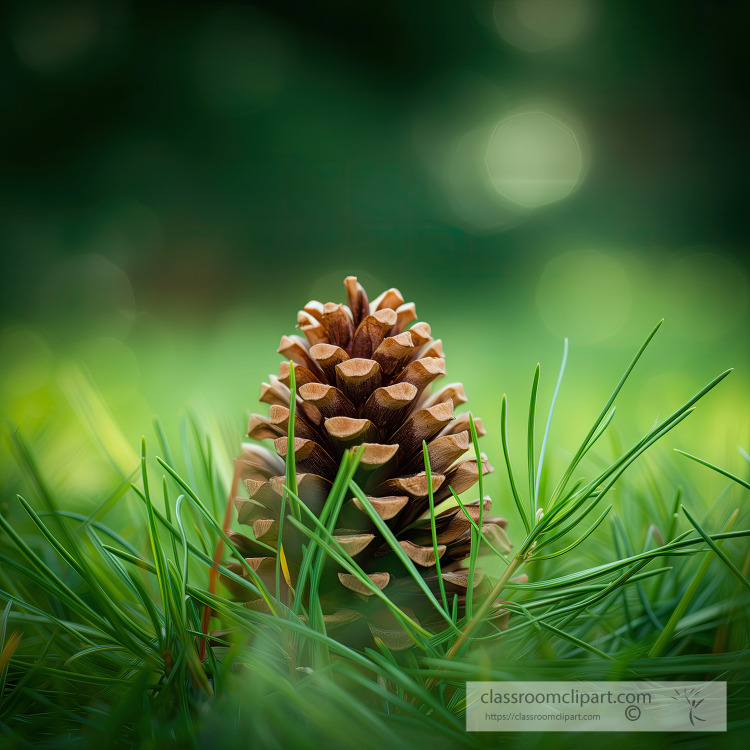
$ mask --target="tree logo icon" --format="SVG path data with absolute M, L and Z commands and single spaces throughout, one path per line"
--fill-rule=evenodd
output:
M 695 722 L 698 721 L 702 722 L 707 720 L 697 715 L 700 705 L 705 701 L 702 699 L 698 700 L 699 691 L 697 688 L 687 689 L 681 693 L 676 689 L 673 699 L 677 701 L 685 701 L 687 709 L 689 713 L 689 718 L 691 725 L 696 726 Z

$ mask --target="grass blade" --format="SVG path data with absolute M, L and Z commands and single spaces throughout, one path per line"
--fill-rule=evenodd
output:
M 501 438 L 506 468 L 514 500 L 525 529 L 528 534 L 531 530 L 531 524 L 520 496 L 514 478 L 509 454 L 507 436 L 507 399 L 504 393 L 501 402 Z
M 287 446 L 286 466 L 285 487 L 292 491 L 289 497 L 289 501 L 294 517 L 301 522 L 301 513 L 296 499 L 299 493 L 297 483 L 296 472 L 294 428 L 295 424 L 296 408 L 296 398 L 297 396 L 294 364 L 291 360 L 289 363 L 289 384 L 290 392 L 288 425 Z
M 704 530 L 698 523 L 686 508 L 682 505 L 682 510 L 690 522 L 714 552 L 725 564 L 735 576 L 744 586 L 750 590 L 750 582 L 737 567 Z M 732 517 L 732 521 L 738 515 L 739 510 L 735 510 Z
M 549 410 L 540 452 L 536 481 L 536 491 L 534 497 L 534 512 L 536 512 L 539 506 L 539 489 L 541 482 L 547 443 L 557 399 L 561 386 L 566 366 L 568 354 L 568 340 L 567 336 L 564 340 L 562 359 L 558 375 Z
M 432 476 L 426 440 L 423 440 L 423 455 L 428 491 L 431 533 L 435 558 L 435 566 L 444 610 L 448 613 L 448 604 L 444 582 L 442 578 L 437 539 L 434 499 L 432 485 Z M 479 473 L 481 477 L 481 458 L 478 464 L 480 468 Z M 482 504 L 480 499 L 480 514 Z
M 695 456 L 678 449 L 673 449 L 678 453 L 702 465 L 707 467 L 720 474 L 730 479 L 745 488 L 750 490 L 750 482 L 747 481 L 740 478 L 728 471 L 711 463 L 704 459 Z
M 529 409 L 527 432 L 527 453 L 529 492 L 530 515 L 534 518 L 537 508 L 537 494 L 535 478 L 535 449 L 534 445 L 535 419 L 536 404 L 540 374 L 540 364 L 537 363 L 535 370 L 532 386 Z

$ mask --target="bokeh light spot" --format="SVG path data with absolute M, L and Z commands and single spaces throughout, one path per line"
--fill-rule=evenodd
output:
M 507 113 L 507 100 L 502 90 L 493 82 L 476 74 L 463 71 L 439 80 L 418 106 L 418 112 L 413 123 L 414 145 L 425 167 L 431 174 L 439 199 L 435 202 L 441 221 L 475 234 L 487 234 L 502 231 L 523 221 L 529 214 L 528 210 L 504 198 L 492 183 L 486 164 L 487 147 L 497 122 Z
M 528 208 L 534 208 L 561 200 L 572 193 L 581 181 L 584 162 L 580 139 L 570 127 L 548 113 L 539 111 L 528 111 L 513 115 L 499 122 L 492 133 L 486 153 L 486 166 L 493 185 L 502 196 L 516 204 Z
M 621 329 L 628 317 L 632 302 L 632 287 L 626 267 L 611 256 L 595 251 L 577 251 L 557 256 L 547 263 L 538 282 L 536 298 L 538 312 L 544 324 L 551 332 L 560 337 L 569 337 L 573 343 L 593 343 L 614 335 Z
M 591 6 L 589 0 L 496 0 L 493 10 L 493 15 L 496 26 L 502 37 L 511 44 L 527 51 L 536 52 L 568 44 L 579 38 L 589 25 L 591 17 Z
M 452 211 L 462 225 L 475 232 L 488 232 L 506 229 L 522 220 L 529 213 L 516 204 L 511 204 L 500 196 L 482 163 L 485 153 L 488 136 L 492 131 L 485 128 L 478 128 L 457 139 L 446 161 L 442 175 L 447 201 Z

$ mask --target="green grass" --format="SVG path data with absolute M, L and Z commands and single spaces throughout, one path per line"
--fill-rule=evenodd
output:
M 298 498 L 294 471 L 288 472 L 284 522 L 294 525 L 307 539 L 293 596 L 279 596 L 285 564 L 276 565 L 276 588 L 267 587 L 238 553 L 227 534 L 224 499 L 233 495 L 229 457 L 237 451 L 232 435 L 185 419 L 177 452 L 157 422 L 155 442 L 143 440 L 139 466 L 122 466 L 119 481 L 84 513 L 70 507 L 17 430 L 10 437 L 27 485 L 0 518 L 0 747 L 343 747 L 378 748 L 520 746 L 579 747 L 596 736 L 467 734 L 464 730 L 464 684 L 467 680 L 540 679 L 726 679 L 730 685 L 728 745 L 747 731 L 750 680 L 747 481 L 744 459 L 724 469 L 700 458 L 704 471 L 727 481 L 718 497 L 701 498 L 703 487 L 685 484 L 682 456 L 649 458 L 647 451 L 690 417 L 699 402 L 729 374 L 724 371 L 623 449 L 613 420 L 616 401 L 658 329 L 656 325 L 576 447 L 549 442 L 568 347 L 547 416 L 539 454 L 536 443 L 541 370 L 535 369 L 526 423 L 526 478 L 517 482 L 508 427 L 508 399 L 502 395 L 500 440 L 485 442 L 484 450 L 504 456 L 506 483 L 502 493 L 513 498 L 509 530 L 515 548 L 508 557 L 483 537 L 480 523 L 471 526 L 476 544 L 468 562 L 472 576 L 480 565 L 489 580 L 489 594 L 472 596 L 462 618 L 442 588 L 436 598 L 353 479 L 359 455 L 347 453 L 319 518 Z M 357 497 L 440 616 L 443 625 L 434 633 L 422 627 L 377 588 L 333 536 L 337 515 L 350 492 Z M 316 593 L 325 559 L 332 558 L 383 601 L 415 645 L 406 652 L 391 652 L 382 641 L 358 652 L 328 634 Z M 258 611 L 238 605 L 216 582 L 217 573 L 263 598 L 267 608 Z M 638 738 L 647 746 L 689 741 L 698 746 L 710 740 L 676 736 Z M 570 456 L 562 468 L 546 457 L 556 449 Z M 240 576 L 224 565 L 231 556 L 245 565 Z M 608 744 L 632 744 L 632 737 L 609 735 Z M 434 503 L 429 499 L 435 545 Z M 480 452 L 472 421 L 473 450 Z

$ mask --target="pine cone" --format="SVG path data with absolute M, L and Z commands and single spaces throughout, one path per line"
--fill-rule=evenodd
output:
M 283 336 L 278 351 L 285 358 L 278 375 L 262 386 L 260 400 L 271 405 L 269 417 L 252 414 L 247 435 L 257 440 L 273 439 L 277 456 L 256 445 L 246 443 L 241 464 L 250 498 L 235 499 L 239 522 L 252 527 L 255 538 L 276 548 L 287 447 L 290 359 L 293 363 L 297 390 L 294 447 L 299 496 L 313 512 L 319 513 L 335 477 L 341 455 L 348 448 L 365 445 L 355 479 L 433 591 L 439 591 L 429 515 L 429 504 L 422 441 L 427 441 L 435 505 L 450 497 L 450 486 L 458 495 L 478 482 L 477 457 L 461 458 L 471 447 L 468 412 L 454 417 L 454 407 L 467 402 L 462 384 L 455 382 L 430 393 L 429 386 L 446 373 L 441 341 L 432 339 L 429 324 L 417 322 L 414 303 L 405 303 L 398 289 L 389 289 L 371 303 L 355 276 L 345 279 L 348 305 L 310 301 L 298 315 L 298 327 L 305 336 Z M 360 502 L 353 497 L 343 506 L 334 535 L 381 591 L 428 628 L 446 625 L 378 531 Z M 393 648 L 406 647 L 410 642 L 376 598 L 356 578 L 329 562 L 319 589 L 327 628 L 346 625 L 348 633 L 367 632 L 363 625 Z M 461 565 L 470 553 L 470 524 L 459 507 L 452 507 L 436 515 L 438 554 L 450 605 L 457 594 L 460 615 L 464 609 L 469 571 Z M 248 537 L 233 532 L 233 542 L 272 589 L 275 584 L 276 559 Z M 504 519 L 489 515 L 491 499 L 483 498 L 483 531 L 495 548 L 510 550 Z M 286 522 L 282 546 L 293 579 L 305 537 Z M 464 505 L 476 521 L 480 517 L 479 499 Z M 479 437 L 485 433 L 480 419 L 473 420 Z M 482 454 L 482 473 L 493 469 Z M 475 571 L 474 586 L 481 581 L 481 571 Z M 233 563 L 233 569 L 241 575 L 242 567 Z M 262 599 L 246 605 L 260 607 Z

